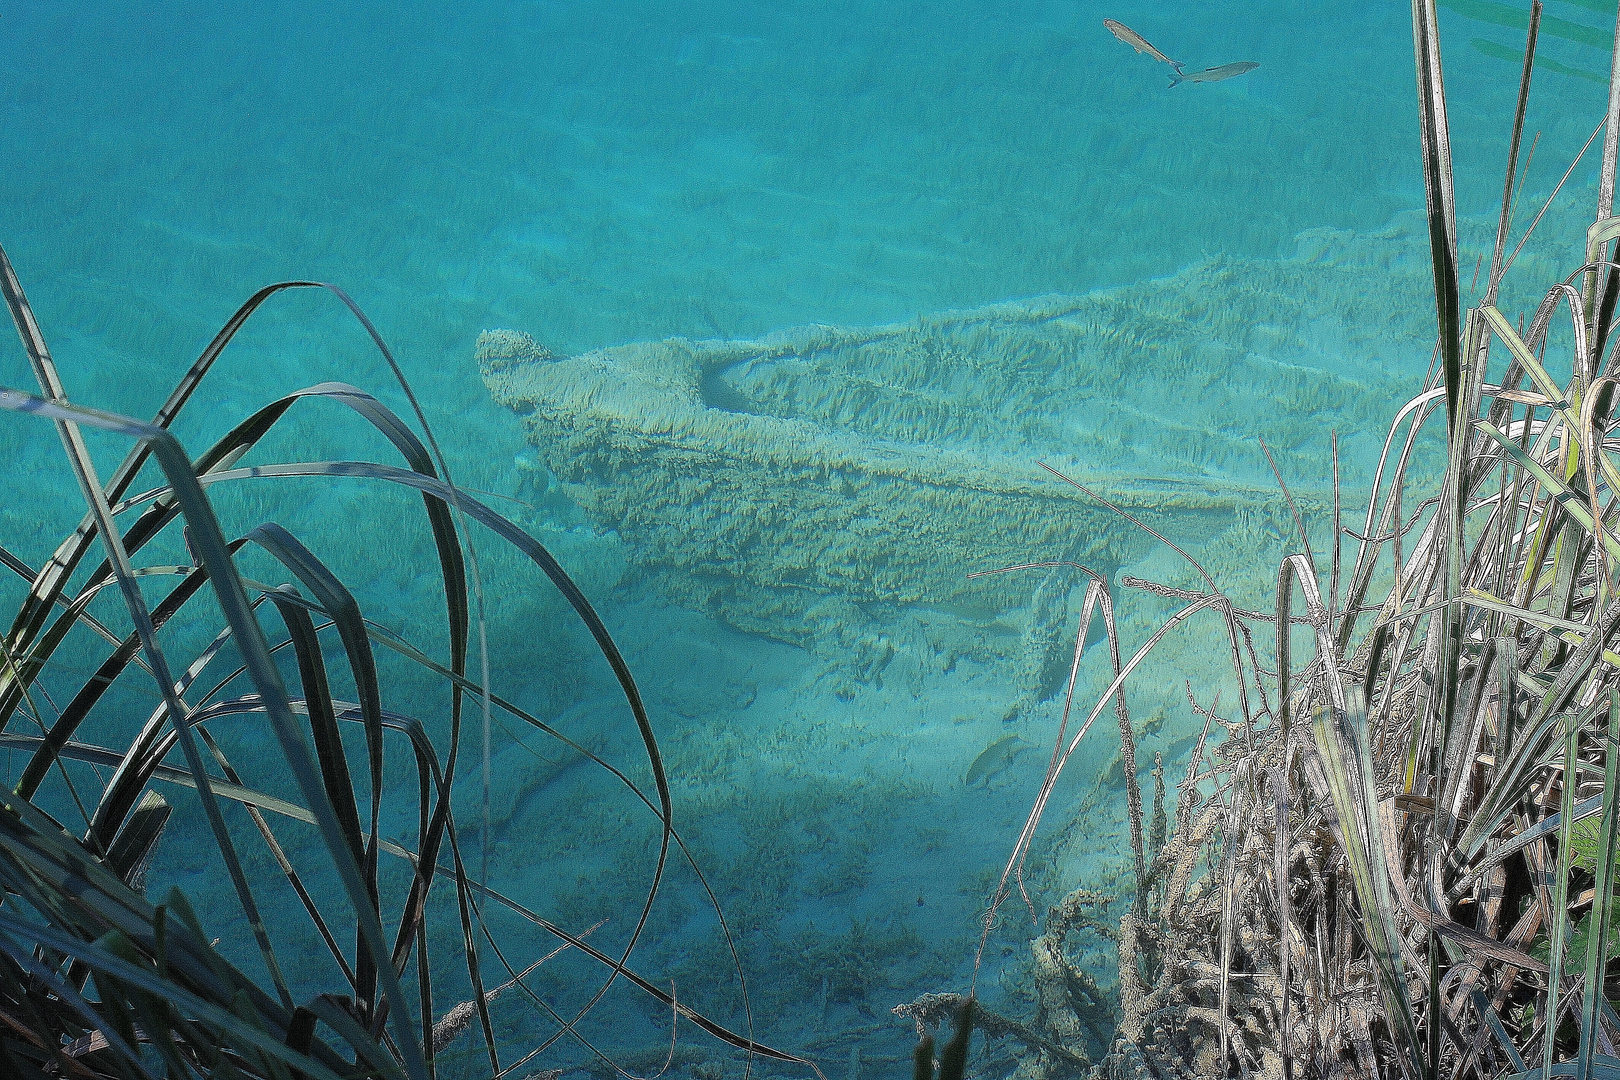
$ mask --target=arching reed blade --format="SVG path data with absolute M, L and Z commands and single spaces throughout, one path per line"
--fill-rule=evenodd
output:
M 1535 57 L 1536 45 L 1542 11 L 1542 0 L 1533 0 L 1529 20 L 1520 85 L 1505 177 L 1502 204 L 1484 305 L 1494 305 L 1503 273 L 1504 250 L 1510 228 L 1514 199 L 1514 184 Z
M 1427 209 L 1435 285 L 1438 331 L 1447 397 L 1448 419 L 1454 426 L 1460 383 L 1459 340 L 1460 316 L 1455 217 L 1455 199 L 1435 0 L 1413 0 L 1413 24 Z
M 1592 1076 L 1601 1008 L 1606 990 L 1604 975 L 1610 953 L 1610 942 L 1616 931 L 1613 909 L 1617 860 L 1620 855 L 1620 691 L 1610 689 L 1607 733 L 1605 741 L 1604 806 L 1596 854 L 1596 883 L 1588 937 L 1576 1078 L 1586 1080 Z M 1565 829 L 1573 822 L 1566 818 Z

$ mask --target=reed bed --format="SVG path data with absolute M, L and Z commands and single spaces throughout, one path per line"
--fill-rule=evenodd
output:
M 1145 825 L 1141 792 L 1127 791 L 1136 887 L 1115 927 L 1085 914 L 1103 898 L 1079 891 L 1054 907 L 1035 949 L 1040 1019 L 1022 1035 L 1017 1075 L 1448 1078 L 1620 1077 L 1620 971 L 1620 859 L 1620 440 L 1613 408 L 1620 370 L 1611 339 L 1620 282 L 1613 197 L 1620 132 L 1620 78 L 1612 79 L 1598 203 L 1584 246 L 1526 322 L 1496 308 L 1499 286 L 1512 264 L 1513 199 L 1542 5 L 1532 5 L 1496 241 L 1482 302 L 1461 308 L 1445 97 L 1434 0 L 1412 2 L 1438 336 L 1425 388 L 1395 412 L 1360 521 L 1344 521 L 1336 459 L 1331 549 L 1315 552 L 1297 512 L 1299 549 L 1279 566 L 1274 611 L 1241 611 L 1188 555 L 1206 585 L 1197 591 L 1131 580 L 1181 606 L 1134 656 L 1124 653 L 1113 627 L 1111 584 L 1093 574 L 1081 621 L 1105 617 L 1114 679 L 1076 732 L 1066 717 L 1040 795 L 1002 876 L 991 911 L 1017 894 L 1031 842 L 1060 771 L 1090 727 L 1112 704 L 1130 777 L 1134 774 L 1125 684 L 1165 635 L 1193 619 L 1219 625 L 1215 646 L 1230 654 L 1235 700 L 1199 705 L 1205 732 L 1181 785 L 1173 818 Z M 1063 949 L 1063 934 L 1084 922 L 1114 939 L 1118 952 L 1117 1027 L 1108 1041 L 1086 1028 L 1098 1005 Z M 1421 430 L 1444 424 L 1444 477 L 1426 483 L 1412 464 Z M 1059 977 L 1055 994 L 1040 976 L 1042 953 Z
M 670 858 L 690 858 L 675 824 L 662 758 L 632 673 L 591 604 L 543 545 L 452 482 L 418 401 L 373 325 L 341 289 L 308 281 L 262 288 L 224 326 L 149 423 L 72 404 L 15 272 L 0 249 L 0 287 L 39 384 L 38 394 L 0 387 L 0 407 L 16 421 L 54 424 L 85 505 L 85 517 L 39 568 L 0 546 L 0 566 L 27 584 L 7 634 L 0 676 L 0 743 L 22 763 L 0 806 L 0 1075 L 23 1078 L 406 1078 L 546 1075 L 562 1041 L 598 1071 L 618 1072 L 581 1025 L 612 987 L 626 985 L 752 1060 L 801 1061 L 707 1019 L 634 970 L 633 958 Z M 591 943 L 592 927 L 563 927 L 489 886 L 463 846 L 451 800 L 459 765 L 482 726 L 486 812 L 490 718 L 497 711 L 589 759 L 658 820 L 646 894 L 612 948 Z M 587 629 L 618 682 L 651 782 L 641 784 L 491 688 L 473 526 L 531 561 Z M 297 536 L 272 520 L 227 539 L 208 492 L 217 485 L 293 477 L 388 483 L 417 494 L 433 545 L 443 624 L 389 631 Z M 275 294 L 294 288 L 323 288 L 352 311 L 397 379 L 421 432 L 357 386 L 325 382 L 264 405 L 193 461 L 168 429 L 187 406 L 204 407 L 200 390 L 234 335 Z M 246 940 L 218 945 L 178 888 L 155 904 L 144 895 L 145 870 L 176 809 L 163 790 L 194 790 L 212 842 L 208 867 L 233 882 L 237 911 L 208 911 L 207 925 L 244 925 Z M 321 402 L 385 437 L 403 465 L 348 460 L 241 464 L 289 412 Z M 601 972 L 565 1010 L 554 1007 L 525 980 L 562 950 L 589 956 Z M 252 763 L 276 782 L 255 788 L 228 754 L 228 731 L 251 726 L 274 740 Z M 486 919 L 496 909 L 552 939 L 539 958 L 517 956 Z M 166 625 L 217 619 L 217 636 L 195 655 L 172 655 L 160 636 Z M 315 940 L 332 978 L 315 987 L 285 974 L 290 942 Z M 526 1008 L 533 1040 L 516 1048 L 498 1043 L 491 1006 Z M 86 431 L 125 438 L 128 452 L 104 481 L 87 448 Z M 443 688 L 439 701 L 422 698 L 418 680 L 394 684 L 377 654 L 390 652 Z M 402 526 L 382 512 L 344 532 L 386 546 Z M 267 882 L 246 867 L 274 865 L 292 911 L 266 915 Z M 242 573 L 241 561 L 255 551 L 291 583 L 263 584 Z M 380 835 L 395 804 L 417 825 L 410 846 Z M 25 513 L 40 477 L 11 476 L 7 499 Z M 157 691 L 148 714 L 128 715 L 131 681 Z M 401 755 L 416 783 L 385 785 L 387 759 Z M 412 642 L 438 633 L 446 651 L 437 659 Z M 448 985 L 468 999 L 435 1010 Z M 151 559 L 163 550 L 186 552 L 180 566 Z M 333 687 L 352 686 L 356 701 L 337 700 Z M 428 721 L 449 737 L 435 746 Z M 252 957 L 246 971 L 226 955 Z

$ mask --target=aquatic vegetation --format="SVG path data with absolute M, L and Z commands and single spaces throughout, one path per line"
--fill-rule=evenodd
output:
M 985 1023 L 985 1016 L 972 997 L 960 1000 L 954 995 L 934 995 L 931 999 L 895 1009 L 897 1014 L 914 1018 L 920 1039 L 913 1055 L 913 1080 L 961 1080 L 965 1074 L 969 1043 L 974 1025 Z M 946 1014 L 953 1019 L 953 1035 L 936 1062 L 933 1053 L 934 1043 L 932 1031 Z
M 824 982 L 823 991 L 829 1002 L 856 1002 L 864 1007 L 875 993 L 890 988 L 890 974 L 901 960 L 914 956 L 922 949 L 922 938 L 907 922 L 895 919 L 858 919 L 851 915 L 847 932 L 831 935 L 809 932 L 799 935 L 794 944 L 802 956 L 807 970 L 817 972 Z
M 421 408 L 375 328 L 340 289 L 291 281 L 261 289 L 234 314 L 149 423 L 72 403 L 11 263 L 0 250 L 0 287 L 39 384 L 39 394 L 0 388 L 8 423 L 53 423 L 84 502 L 84 517 L 40 568 L 0 546 L 0 566 L 25 585 L 0 667 L 0 740 L 18 765 L 0 807 L 0 1072 L 16 1077 L 428 1077 L 471 1066 L 497 1076 L 570 1037 L 603 1062 L 576 1026 L 615 984 L 627 985 L 742 1052 L 798 1062 L 700 1016 L 629 967 L 670 858 L 690 858 L 672 822 L 670 784 L 636 684 L 600 617 L 545 546 L 452 483 Z M 577 755 L 625 785 L 630 802 L 654 820 L 652 853 L 635 859 L 650 881 L 631 928 L 610 940 L 594 926 L 562 927 L 489 886 L 452 810 L 452 788 L 465 769 L 470 708 L 488 735 L 494 717 L 555 742 L 561 770 Z M 483 594 L 470 532 L 474 523 L 520 555 L 560 594 L 615 676 L 644 757 L 650 790 L 488 686 Z M 241 482 L 391 484 L 419 498 L 444 624 L 390 629 L 293 532 L 267 519 L 229 540 L 215 511 L 217 494 Z M 395 375 L 423 434 L 362 389 L 329 381 L 261 407 L 193 461 L 168 428 L 184 410 L 206 408 L 202 386 L 238 330 L 277 292 L 322 287 L 352 310 Z M 243 464 L 292 411 L 338 407 L 394 447 L 404 466 L 346 460 Z M 237 909 L 200 916 L 178 886 L 155 904 L 143 892 L 152 854 L 193 804 L 205 819 L 198 871 L 230 879 Z M 594 963 L 582 1007 L 561 1015 L 524 980 L 560 953 Z M 407 521 L 380 511 L 351 537 L 408 556 Z M 539 959 L 514 955 L 518 937 L 491 928 L 495 912 L 549 940 Z M 525 1007 L 524 1042 L 498 1040 L 495 999 Z M 90 449 L 102 454 L 119 438 L 120 463 L 104 481 Z M 262 567 L 297 584 L 262 584 L 250 571 Z M 14 493 L 46 481 L 13 476 Z M 457 1046 L 472 1028 L 481 1047 Z
M 1423 331 L 1420 317 L 1399 307 L 1398 298 L 1421 286 L 1418 233 L 1408 227 L 1368 241 L 1315 235 L 1288 261 L 1211 258 L 1167 279 L 1080 296 L 1052 296 L 931 315 L 879 327 L 800 326 L 753 341 L 640 341 L 564 358 L 517 331 L 488 331 L 477 344 L 484 379 L 496 401 L 518 412 L 535 453 L 597 529 L 615 533 L 629 564 L 628 581 L 679 607 L 714 614 L 740 629 L 810 646 L 854 693 L 938 656 L 934 648 L 907 651 L 905 620 L 926 620 L 922 606 L 959 615 L 931 636 L 955 636 L 947 652 L 1014 667 L 1022 693 L 1005 710 L 1019 716 L 1060 689 L 1069 664 L 1066 623 L 1075 579 L 1066 569 L 1030 577 L 967 578 L 965 571 L 1043 553 L 1106 573 L 1146 551 L 1152 540 L 1074 489 L 1053 485 L 1035 459 L 1086 463 L 1082 477 L 1153 523 L 1175 522 L 1189 540 L 1212 536 L 1264 511 L 1287 518 L 1254 442 L 1262 434 L 1290 468 L 1328 454 L 1327 416 L 1366 432 L 1383 422 L 1375 403 L 1398 388 L 1387 372 L 1401 342 Z M 1367 328 L 1345 313 L 1344 295 L 1376 296 L 1396 313 L 1382 326 Z M 1354 371 L 1334 370 L 1323 358 L 1344 349 L 1369 359 Z M 1345 454 L 1370 461 L 1379 449 L 1370 436 L 1347 441 Z M 1259 387 L 1289 408 L 1256 411 L 1249 398 Z M 1326 484 L 1296 493 L 1301 505 L 1327 506 Z M 1001 633 L 1003 612 L 1028 609 L 1011 638 Z M 1182 388 L 1173 404 L 1165 398 L 1167 380 Z M 883 627 L 864 641 L 853 626 Z
M 1620 281 L 1613 193 L 1620 139 L 1620 82 L 1612 87 L 1598 204 L 1583 246 L 1529 317 L 1515 320 L 1496 307 L 1513 233 L 1512 197 L 1542 5 L 1532 4 L 1496 241 L 1483 300 L 1465 311 L 1460 297 L 1449 139 L 1434 0 L 1413 0 L 1414 29 L 1438 342 L 1426 386 L 1396 411 L 1376 466 L 1341 485 L 1335 453 L 1330 545 L 1313 548 L 1305 521 L 1321 525 L 1322 511 L 1295 507 L 1295 551 L 1281 560 L 1272 611 L 1242 611 L 1190 555 L 1173 545 L 1205 582 L 1198 590 L 1133 582 L 1179 604 L 1160 630 L 1123 663 L 1110 630 L 1114 679 L 1075 730 L 1067 716 L 1040 795 L 1000 880 L 993 909 L 1013 896 L 1056 779 L 1083 736 L 1112 702 L 1121 716 L 1122 751 L 1134 738 L 1124 714 L 1124 685 L 1166 635 L 1213 622 L 1212 647 L 1232 656 L 1226 701 L 1189 699 L 1204 726 L 1170 818 L 1161 796 L 1145 829 L 1140 799 L 1129 800 L 1136 889 L 1117 926 L 1119 1024 L 1094 1076 L 1544 1077 L 1620 1075 L 1620 968 L 1620 874 L 1620 587 L 1620 474 L 1614 400 L 1620 377 L 1613 322 Z M 1071 1038 L 1090 1003 L 1037 986 L 1040 1037 Z M 1444 426 L 1444 473 L 1431 479 L 1414 467 L 1413 447 L 1424 425 Z M 1076 1075 L 1074 1062 L 1030 1045 L 1019 1076 Z M 1345 520 L 1343 489 L 1367 486 L 1366 516 Z M 1050 928 L 1091 895 L 1078 891 L 1049 914 Z M 1070 963 L 1060 938 L 1054 965 Z

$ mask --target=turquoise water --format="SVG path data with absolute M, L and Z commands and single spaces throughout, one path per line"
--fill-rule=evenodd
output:
M 76 402 L 147 417 L 236 306 L 260 286 L 289 277 L 335 282 L 355 297 L 399 356 L 460 484 L 485 493 L 554 548 L 617 636 L 644 691 L 673 776 L 677 821 L 715 885 L 749 974 L 757 1036 L 855 1079 L 902 1070 L 910 1033 L 887 1009 L 922 992 L 967 988 L 983 907 L 1038 786 L 1060 707 L 1048 673 L 1020 674 L 1034 579 L 1012 593 L 884 598 L 861 584 L 805 586 L 826 605 L 778 603 L 771 586 L 683 558 L 594 504 L 491 395 L 474 351 L 481 331 L 511 328 L 561 356 L 669 337 L 746 340 L 813 324 L 866 328 L 1048 294 L 1105 296 L 1124 334 L 1154 318 L 1139 365 L 1214 363 L 1192 343 L 1264 281 L 1278 331 L 1220 340 L 1249 358 L 1362 388 L 1314 401 L 1260 384 L 1239 388 L 1280 404 L 1275 432 L 1291 482 L 1325 491 L 1324 427 L 1344 430 L 1348 464 L 1366 466 L 1383 434 L 1366 426 L 1422 383 L 1432 335 L 1408 15 L 1399 5 L 990 3 L 781 5 L 479 2 L 451 5 L 314 4 L 246 14 L 203 3 L 0 10 L 0 233 Z M 602 948 L 626 941 L 647 872 L 650 816 L 602 777 L 541 738 L 497 727 L 492 740 L 491 883 L 576 932 L 598 922 Z M 439 647 L 426 530 L 395 527 L 413 504 L 374 486 L 303 483 L 220 494 L 228 529 L 279 519 L 335 565 L 380 622 Z M 496 687 L 632 770 L 638 745 L 606 672 L 543 579 L 480 538 Z M 323 379 L 350 381 L 407 410 L 369 341 L 333 298 L 312 291 L 276 297 L 245 329 L 176 430 L 195 454 L 262 402 Z M 1523 44 L 1496 4 L 1443 10 L 1464 272 L 1489 254 L 1518 68 L 1499 54 Z M 1031 872 L 1037 914 L 1073 886 L 1128 889 L 1123 802 L 1106 715 L 1065 773 Z M 1546 38 L 1526 132 L 1541 132 L 1516 220 L 1522 229 L 1603 114 L 1605 54 L 1569 30 Z M 689 873 L 675 870 L 631 966 L 719 1022 L 744 1023 L 728 956 Z M 8 487 L 0 543 L 37 567 L 78 517 L 54 432 L 12 417 L 0 423 Z M 951 445 L 1023 459 L 1081 444 L 1101 413 L 1061 405 L 1085 380 L 1011 386 L 1054 419 L 1041 435 L 1018 434 L 966 385 L 950 392 L 993 421 Z M 182 806 L 151 879 L 184 887 L 245 964 L 256 962 L 191 802 Z M 1175 758 L 1196 726 L 1182 683 L 1215 688 L 1220 672 L 1191 645 L 1135 692 L 1144 748 Z M 670 1016 L 631 990 L 615 989 L 581 1029 L 635 1072 L 656 1071 Z M 1595 151 L 1575 171 L 1504 296 L 1511 313 L 1558 267 L 1594 201 Z M 254 460 L 375 457 L 388 449 L 328 406 L 300 407 Z M 977 983 L 991 1007 L 1027 1019 L 1029 913 L 1014 899 L 987 950 Z M 1259 605 L 1267 583 L 1244 553 L 1281 554 L 1281 527 L 1259 511 L 1207 540 L 1207 556 Z M 256 856 L 294 980 L 313 991 L 337 978 L 265 856 Z M 1084 391 L 1119 412 L 1229 429 L 1212 392 L 1172 406 L 1146 377 Z M 1113 39 L 1101 18 L 1122 20 L 1192 70 L 1247 59 L 1260 68 L 1228 82 L 1166 88 L 1167 69 Z M 514 993 L 496 1009 L 503 1063 L 524 1054 L 556 1028 Z M 112 744 L 152 709 L 152 693 L 134 679 L 98 714 L 96 739 Z M 480 735 L 463 755 L 458 811 L 475 860 L 481 842 Z M 444 694 L 401 672 L 390 705 L 445 733 Z M 976 754 L 1010 732 L 1032 747 L 982 787 L 961 782 Z M 444 907 L 439 1013 L 466 995 L 453 908 Z M 537 988 L 563 1007 L 596 969 L 566 954 L 542 969 Z M 549 939 L 497 914 L 491 928 L 521 967 L 550 948 Z M 1263 457 L 1232 449 L 1200 483 L 1268 483 Z M 1103 572 L 1184 575 L 1149 545 L 1123 545 Z M 716 516 L 662 523 L 685 537 L 730 536 L 746 508 L 707 504 Z M 244 724 L 220 737 L 273 784 L 267 741 Z M 1125 595 L 1121 634 L 1133 649 L 1167 609 Z M 0 348 L 0 382 L 33 387 L 21 350 Z M 1594 29 L 1613 15 L 1554 0 L 1547 14 Z M 182 652 L 213 635 L 202 617 L 168 631 Z M 53 675 L 61 691 L 95 652 L 87 638 Z M 569 1067 L 589 1055 L 566 1038 L 534 1066 Z M 688 1070 L 719 1051 L 681 1023 Z M 1111 986 L 1109 948 L 1099 939 L 1084 964 Z M 1101 655 L 1090 656 L 1078 700 L 1100 690 Z M 1172 302 L 1192 290 L 1211 299 L 1196 320 Z M 597 486 L 652 484 L 630 464 Z M 1122 465 L 1075 459 L 1121 489 Z M 466 1036 L 455 1060 L 473 1076 L 483 1061 Z M 821 423 L 862 431 L 864 405 Z M 98 438 L 90 445 L 109 471 L 123 446 Z

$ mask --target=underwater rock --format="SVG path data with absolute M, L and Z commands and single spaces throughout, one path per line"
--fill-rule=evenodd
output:
M 880 328 L 805 326 L 750 341 L 643 341 L 560 358 L 518 331 L 487 331 L 477 342 L 483 377 L 496 401 L 520 413 L 539 458 L 599 531 L 617 533 L 634 572 L 674 603 L 719 616 L 741 629 L 813 646 L 825 635 L 826 601 L 848 602 L 870 617 L 904 605 L 922 605 L 988 624 L 1015 608 L 1034 610 L 1012 620 L 1024 639 L 1022 683 L 1031 688 L 1066 672 L 1069 579 L 1030 602 L 1044 574 L 1010 574 L 970 580 L 967 574 L 1027 562 L 1068 558 L 1108 575 L 1156 541 L 1039 466 L 1044 460 L 1184 543 L 1197 543 L 1231 526 L 1239 510 L 1281 503 L 1255 438 L 1263 434 L 1284 465 L 1310 462 L 1290 476 L 1305 511 L 1324 504 L 1329 428 L 1383 432 L 1370 403 L 1387 400 L 1379 360 L 1424 329 L 1383 325 L 1381 343 L 1349 329 L 1345 298 L 1376 303 L 1370 292 L 1406 287 L 1401 274 L 1366 275 L 1366 258 L 1333 258 L 1314 251 L 1281 261 L 1212 260 L 1169 279 L 1083 296 L 1055 296 L 932 315 Z M 888 659 L 880 648 L 861 662 L 878 671 Z

